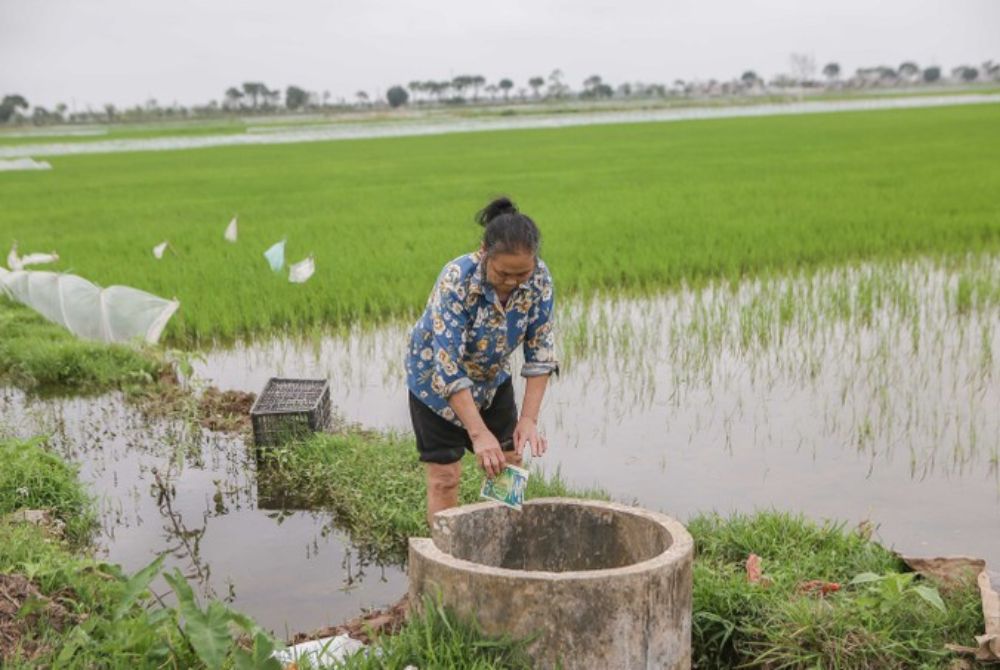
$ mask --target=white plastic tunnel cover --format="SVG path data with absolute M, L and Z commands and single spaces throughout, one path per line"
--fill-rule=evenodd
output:
M 134 288 L 119 286 L 101 288 L 86 280 L 74 275 L 37 271 L 7 271 L 0 268 L 0 292 L 38 312 L 49 320 L 66 328 L 78 337 L 112 343 L 123 343 L 139 338 L 150 344 L 157 343 L 167 323 L 181 304 L 176 300 L 167 300 Z

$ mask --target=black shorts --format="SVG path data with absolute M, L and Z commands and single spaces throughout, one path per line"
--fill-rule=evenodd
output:
M 419 454 L 419 461 L 442 464 L 450 464 L 459 461 L 467 450 L 472 452 L 472 442 L 466 430 L 459 427 L 437 414 L 410 392 L 409 397 L 409 408 Z M 491 405 L 480 410 L 480 414 L 489 430 L 494 434 L 505 450 L 512 449 L 514 431 L 517 421 L 517 410 L 514 394 L 512 380 L 508 379 L 498 387 Z

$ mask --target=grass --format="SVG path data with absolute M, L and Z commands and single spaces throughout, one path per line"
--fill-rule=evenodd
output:
M 56 518 L 64 523 L 66 535 L 74 544 L 81 545 L 87 542 L 96 524 L 91 499 L 76 478 L 77 470 L 57 456 L 45 450 L 41 440 L 23 441 L 0 438 L 0 463 L 4 464 L 0 470 L 0 517 L 21 510 L 49 510 Z
M 724 518 L 708 514 L 689 521 L 688 527 L 696 542 L 693 630 L 695 657 L 698 667 L 809 668 L 868 669 L 947 668 L 955 658 L 945 643 L 968 644 L 983 626 L 978 592 L 974 586 L 946 588 L 914 577 L 894 554 L 837 524 L 816 524 L 799 516 L 762 511 L 753 515 Z M 767 585 L 748 582 L 744 563 L 752 552 L 760 556 Z M 802 591 L 801 585 L 811 580 L 839 583 L 841 590 L 825 596 Z M 942 597 L 941 609 L 931 603 L 930 589 Z
M 411 436 L 349 430 L 337 435 L 320 435 L 301 444 L 271 452 L 258 470 L 259 487 L 272 502 L 288 507 L 325 508 L 334 512 L 337 526 L 345 530 L 362 553 L 379 561 L 400 562 L 406 558 L 408 536 L 426 536 L 424 466 L 418 461 L 415 444 Z M 556 473 L 530 477 L 526 496 L 607 497 L 601 491 L 572 491 Z M 460 490 L 460 504 L 478 501 L 483 474 L 468 459 L 463 468 Z
M 97 392 L 140 385 L 160 379 L 167 367 L 162 354 L 116 345 L 109 345 L 77 339 L 63 328 L 47 321 L 32 310 L 0 298 L 0 382 L 39 392 L 58 392 L 70 389 L 76 392 Z
M 543 255 L 552 268 L 561 294 L 587 296 L 610 288 L 638 294 L 691 283 L 837 265 L 852 260 L 1000 250 L 1000 205 L 992 195 L 999 187 L 1000 105 L 514 131 L 251 147 L 54 157 L 51 173 L 14 172 L 0 176 L 0 241 L 17 238 L 25 251 L 57 249 L 63 258 L 59 266 L 100 283 L 133 285 L 183 302 L 166 335 L 183 343 L 303 330 L 308 327 L 365 323 L 412 313 L 421 307 L 444 261 L 474 248 L 479 231 L 471 222 L 472 213 L 496 192 L 509 192 L 539 223 L 545 236 Z M 294 285 L 271 273 L 261 257 L 263 250 L 286 234 L 291 261 L 315 253 L 318 273 L 306 285 Z M 240 213 L 241 237 L 236 246 L 222 242 L 222 230 L 234 212 Z M 166 238 L 177 252 L 157 262 L 149 250 Z
M 68 611 L 69 617 L 49 615 L 43 611 L 14 649 L 5 649 L 6 655 L 0 657 L 4 668 L 24 669 L 51 666 L 67 647 L 71 639 L 86 640 L 86 647 L 61 666 L 71 668 L 100 667 L 110 658 L 148 668 L 177 641 L 178 635 L 135 611 L 115 623 L 112 612 L 125 595 L 125 577 L 116 568 L 72 552 L 65 546 L 48 538 L 34 526 L 0 524 L 0 574 L 23 574 L 29 578 L 44 598 L 56 599 Z M 85 618 L 92 623 L 83 627 L 77 624 Z
M 534 667 L 523 642 L 509 639 L 495 639 L 484 636 L 473 624 L 459 620 L 449 611 L 438 603 L 428 600 L 422 610 L 411 617 L 398 634 L 378 640 L 377 653 L 355 654 L 336 666 L 345 670 L 371 670 L 402 669 L 408 667 L 463 670 L 529 670 Z

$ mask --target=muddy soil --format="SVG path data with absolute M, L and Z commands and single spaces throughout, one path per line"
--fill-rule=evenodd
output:
M 308 641 L 341 635 L 345 634 L 365 644 L 370 644 L 378 637 L 382 635 L 392 635 L 398 632 L 406 621 L 409 614 L 409 605 L 408 596 L 404 595 L 400 601 L 390 607 L 368 611 L 339 625 L 323 628 L 306 633 L 298 633 L 288 640 L 289 646 Z
M 47 650 L 45 643 L 35 638 L 43 622 L 60 631 L 76 623 L 76 619 L 59 600 L 72 596 L 69 592 L 58 594 L 52 598 L 44 596 L 38 589 L 36 585 L 21 574 L 0 574 L 0 660 L 13 658 L 16 652 L 23 658 L 29 660 L 37 657 Z

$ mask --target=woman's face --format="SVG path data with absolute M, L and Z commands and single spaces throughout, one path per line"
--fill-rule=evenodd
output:
M 495 253 L 487 256 L 486 265 L 486 279 L 500 295 L 507 295 L 519 285 L 529 280 L 536 268 L 536 258 L 534 254 L 527 251 L 520 251 L 511 253 Z

